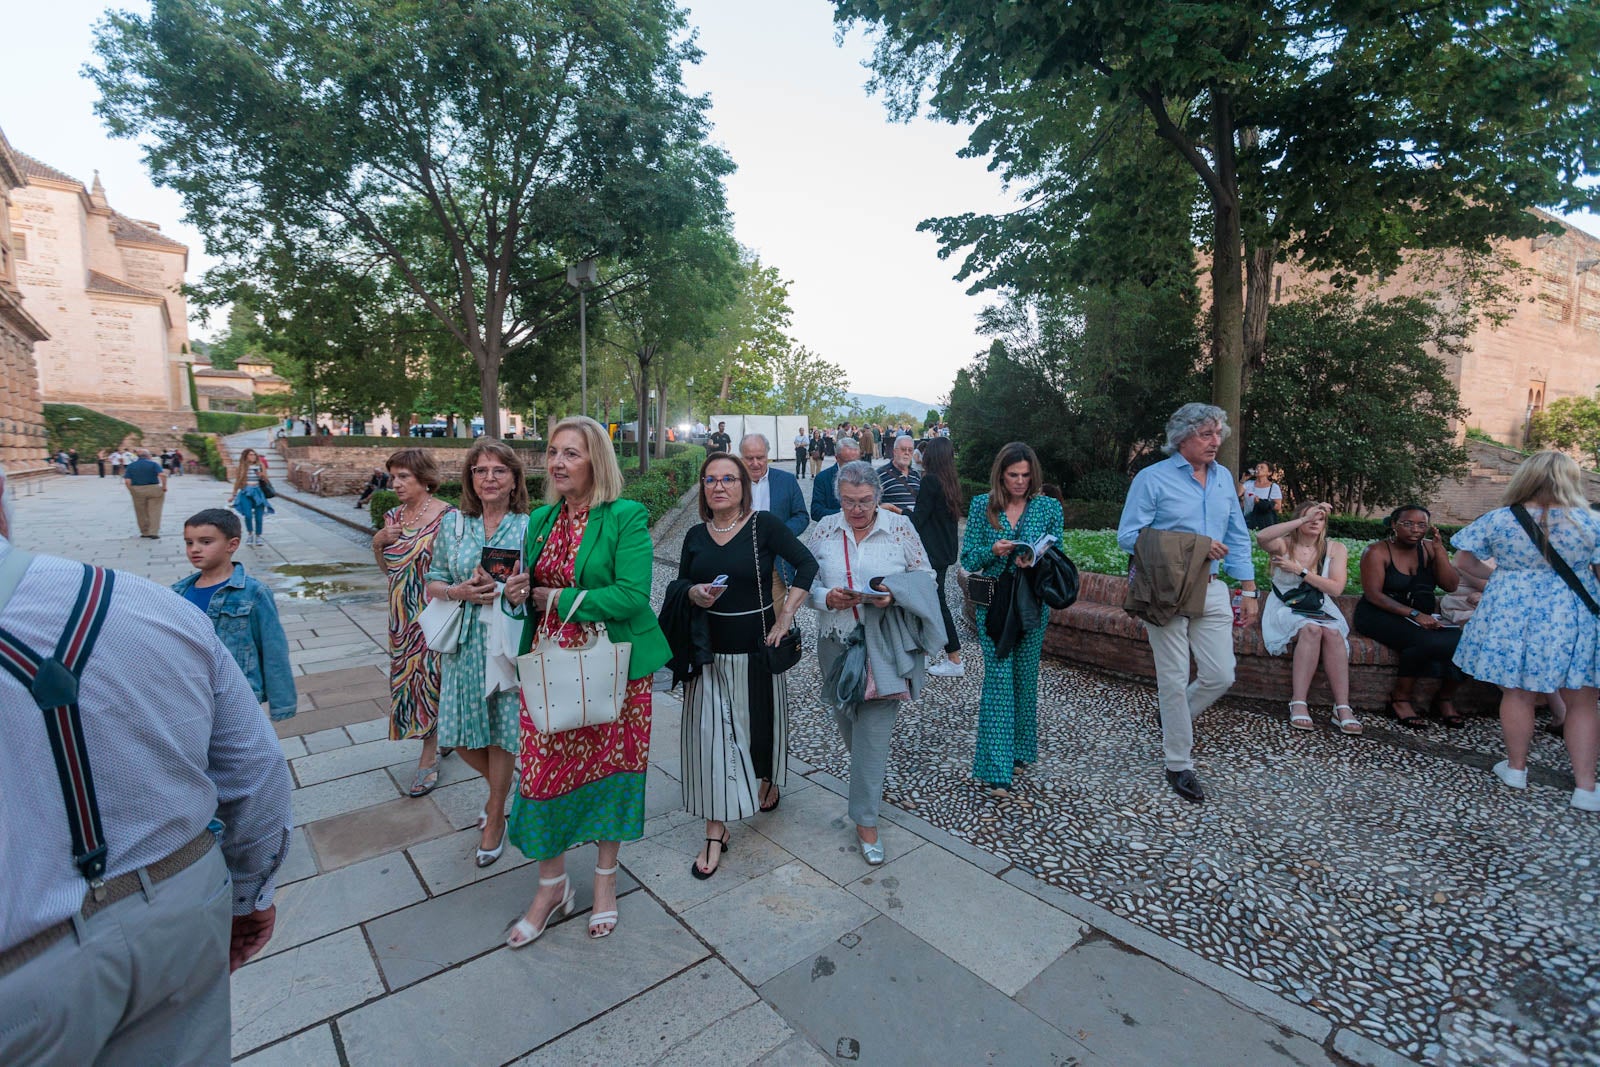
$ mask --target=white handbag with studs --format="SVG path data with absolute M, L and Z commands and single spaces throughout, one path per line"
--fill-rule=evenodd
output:
M 555 637 L 543 637 L 559 598 L 551 596 L 530 651 L 516 660 L 524 704 L 537 732 L 547 735 L 616 722 L 626 697 L 632 643 L 614 643 L 608 638 L 604 623 L 597 623 L 588 642 L 583 647 L 561 648 Z M 587 593 L 580 590 L 561 624 L 569 623 Z

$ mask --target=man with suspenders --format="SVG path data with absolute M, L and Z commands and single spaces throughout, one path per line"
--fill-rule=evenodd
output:
M 0 509 L 0 794 L 0 1063 L 213 1064 L 230 1060 L 229 973 L 265 946 L 272 933 L 274 877 L 288 847 L 291 785 L 280 747 L 243 674 L 204 618 L 169 590 L 134 575 L 23 552 L 9 544 L 9 516 Z

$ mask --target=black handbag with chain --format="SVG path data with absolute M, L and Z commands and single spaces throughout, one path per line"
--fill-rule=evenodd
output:
M 799 663 L 803 653 L 803 648 L 800 630 L 792 625 L 789 631 L 781 638 L 776 646 L 766 644 L 763 631 L 760 656 L 766 671 L 775 675 L 784 673 Z M 758 588 L 758 601 L 761 607 L 761 626 L 764 631 L 766 603 L 765 588 L 770 583 L 763 581 L 760 567 L 757 534 L 760 512 L 751 517 L 752 546 L 755 557 L 755 578 Z M 776 619 L 776 604 L 774 608 Z

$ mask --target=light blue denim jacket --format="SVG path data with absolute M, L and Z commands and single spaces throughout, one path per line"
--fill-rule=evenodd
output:
M 235 563 L 231 578 L 213 593 L 207 612 L 220 639 L 241 668 L 257 699 L 267 701 L 270 718 L 275 722 L 295 716 L 298 701 L 286 638 L 280 622 L 271 590 L 259 581 L 247 575 L 242 564 Z M 171 586 L 176 593 L 183 596 L 201 575 L 197 572 Z

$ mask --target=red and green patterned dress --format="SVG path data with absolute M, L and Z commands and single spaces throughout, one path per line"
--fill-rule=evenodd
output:
M 525 708 L 522 712 L 518 783 L 509 822 L 509 840 L 532 860 L 553 859 L 577 844 L 595 841 L 626 841 L 641 838 L 645 819 L 645 793 L 651 718 L 651 675 L 629 681 L 624 706 L 617 722 L 548 736 L 537 733 Z M 534 587 L 564 588 L 573 586 L 577 555 L 589 517 L 588 508 L 574 513 L 563 507 L 533 568 Z M 554 636 L 561 648 L 583 643 L 588 638 L 586 625 L 575 622 L 563 625 L 553 612 L 541 625 L 540 640 Z
M 398 541 L 382 549 L 389 586 L 389 624 L 391 711 L 389 738 L 397 740 L 432 737 L 437 724 L 440 694 L 440 656 L 428 649 L 416 619 L 425 603 L 424 587 L 441 521 L 457 509 L 448 507 L 422 528 L 402 528 Z M 400 522 L 404 509 L 398 506 L 385 514 L 385 521 Z

